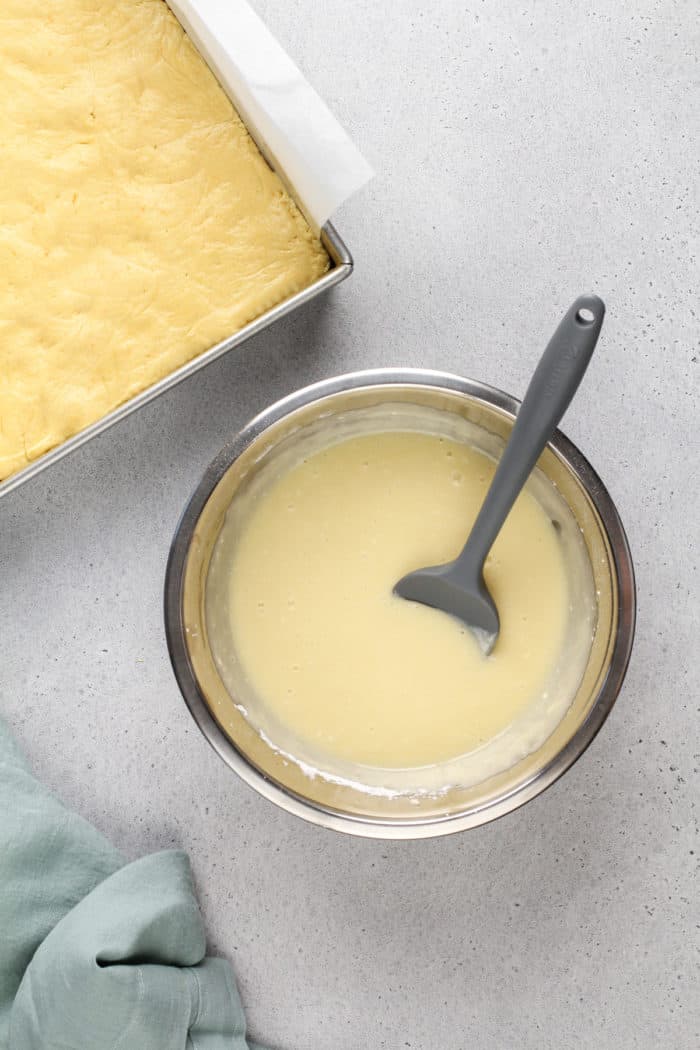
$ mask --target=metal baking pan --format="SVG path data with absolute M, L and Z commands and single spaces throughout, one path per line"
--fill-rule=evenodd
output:
M 228 338 L 212 347 L 64 442 L 37 458 L 20 471 L 12 475 L 0 484 L 0 498 L 30 479 L 93 437 L 160 395 L 225 353 L 235 348 L 273 323 L 348 277 L 353 270 L 353 261 L 350 252 L 332 225 L 328 222 L 321 231 L 321 240 L 331 260 L 331 269 L 311 285 L 272 308 Z
M 320 231 L 321 241 L 327 252 L 331 263 L 329 271 L 311 285 L 267 311 L 226 339 L 200 354 L 92 424 L 31 462 L 23 469 L 0 483 L 0 497 L 4 496 L 93 437 L 155 398 L 220 356 L 235 348 L 276 321 L 348 277 L 353 270 L 353 258 L 335 228 L 327 222 Z M 278 174 L 286 189 L 309 222 L 309 218 L 295 191 L 292 181 L 251 126 L 246 122 L 247 129 L 267 163 Z M 240 106 L 233 91 L 218 77 L 221 86 L 240 113 Z M 211 63 L 204 50 L 190 37 L 204 60 L 211 68 Z

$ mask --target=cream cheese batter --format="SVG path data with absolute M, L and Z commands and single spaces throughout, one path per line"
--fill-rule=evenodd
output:
M 243 523 L 226 524 L 211 571 L 225 578 L 226 627 L 239 669 L 257 703 L 260 724 L 269 739 L 294 756 L 309 751 L 322 769 L 368 767 L 392 770 L 450 764 L 462 756 L 479 753 L 519 724 L 523 754 L 556 726 L 571 697 L 552 701 L 566 643 L 572 598 L 560 530 L 529 489 L 520 495 L 488 558 L 484 575 L 501 617 L 501 632 L 492 656 L 485 658 L 468 629 L 446 614 L 394 596 L 393 584 L 410 569 L 449 560 L 458 554 L 496 468 L 492 459 L 464 443 L 427 433 L 386 432 L 353 436 L 308 455 L 268 483 L 256 497 Z

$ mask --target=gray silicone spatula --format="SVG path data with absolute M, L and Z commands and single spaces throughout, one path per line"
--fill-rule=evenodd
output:
M 500 623 L 497 609 L 484 581 L 483 571 L 485 560 L 515 501 L 547 443 L 570 403 L 583 377 L 597 342 L 605 312 L 604 303 L 599 297 L 589 294 L 578 297 L 564 316 L 544 352 L 531 380 L 517 415 L 511 434 L 481 508 L 462 552 L 450 563 L 416 570 L 403 577 L 393 588 L 399 596 L 441 610 L 458 618 L 474 633 L 486 655 L 490 653 L 498 637 Z

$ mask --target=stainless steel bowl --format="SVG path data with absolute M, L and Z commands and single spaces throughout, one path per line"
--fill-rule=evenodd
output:
M 352 787 L 308 777 L 265 742 L 243 716 L 221 680 L 208 642 L 204 600 L 209 561 L 227 510 L 239 490 L 272 455 L 300 429 L 359 408 L 401 402 L 456 413 L 504 440 L 508 437 L 519 402 L 494 388 L 450 375 L 426 370 L 391 369 L 359 372 L 330 379 L 301 390 L 276 403 L 255 418 L 212 462 L 184 512 L 171 547 L 165 583 L 165 620 L 168 645 L 175 674 L 188 707 L 207 740 L 229 766 L 261 794 L 288 811 L 323 826 L 365 837 L 401 839 L 430 837 L 475 827 L 512 811 L 539 794 L 565 772 L 590 744 L 615 702 L 627 668 L 633 641 L 636 606 L 633 565 L 623 527 L 613 502 L 592 467 L 565 436 L 558 431 L 537 464 L 569 506 L 583 533 L 597 594 L 597 628 L 582 681 L 563 720 L 541 747 L 506 771 L 470 788 L 454 788 L 440 796 L 415 798 L 370 796 Z

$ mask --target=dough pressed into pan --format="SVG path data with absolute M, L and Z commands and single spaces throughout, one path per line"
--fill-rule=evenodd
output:
M 32 0 L 4 0 L 0 8 L 0 138 L 3 154 L 0 208 L 0 477 L 4 479 L 324 274 L 330 262 L 320 242 L 262 156 L 223 90 L 162 0 L 63 0 L 58 5 Z

